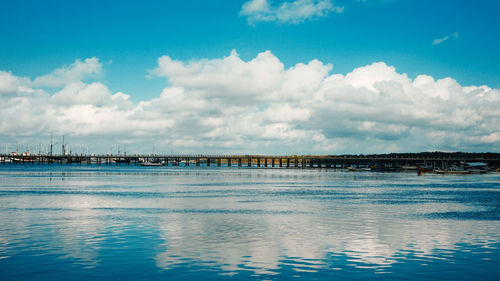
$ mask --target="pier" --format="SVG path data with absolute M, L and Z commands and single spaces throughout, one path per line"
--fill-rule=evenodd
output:
M 225 166 L 271 168 L 322 168 L 341 169 L 349 167 L 361 167 L 373 165 L 386 166 L 416 166 L 438 168 L 445 168 L 469 162 L 482 162 L 491 167 L 500 167 L 500 153 L 437 153 L 386 154 L 376 155 L 158 155 L 154 154 L 134 155 L 114 155 L 110 154 L 94 155 L 72 155 L 0 154 L 0 165 L 14 164 L 29 165 L 112 165 L 120 166 L 125 165 L 141 165 L 145 163 L 155 163 L 159 166 Z

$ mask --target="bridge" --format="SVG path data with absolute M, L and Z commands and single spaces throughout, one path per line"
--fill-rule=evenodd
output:
M 434 153 L 424 153 L 365 155 L 159 155 L 153 154 L 131 155 L 114 155 L 110 154 L 74 155 L 0 154 L 0 164 L 51 165 L 142 165 L 146 163 L 167 166 L 223 166 L 301 168 L 346 168 L 352 166 L 357 167 L 371 165 L 396 166 L 420 166 L 438 168 L 446 168 L 452 165 L 458 165 L 465 162 L 482 162 L 487 164 L 491 167 L 500 167 L 500 153 L 446 153 L 436 152 Z

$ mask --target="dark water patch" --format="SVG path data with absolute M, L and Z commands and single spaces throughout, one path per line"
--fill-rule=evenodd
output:
M 485 211 L 469 211 L 465 212 L 465 211 L 461 212 L 457 211 L 453 212 L 436 212 L 418 215 L 415 217 L 422 219 L 435 219 L 458 220 L 472 220 L 495 221 L 500 221 L 500 210 L 487 210 Z
M 245 189 L 231 188 L 179 191 L 128 191 L 124 190 L 110 191 L 105 186 L 101 192 L 100 187 L 92 186 L 90 190 L 82 189 L 78 190 L 61 188 L 48 190 L 45 188 L 25 188 L 5 190 L 0 190 L 0 197 L 9 196 L 39 196 L 43 195 L 72 196 L 82 195 L 87 196 L 96 196 L 136 198 L 204 198 L 237 197 L 254 196 L 279 199 L 280 198 L 314 199 L 321 200 L 350 200 L 350 199 L 371 201 L 372 203 L 389 204 L 413 204 L 436 202 L 453 202 L 467 204 L 494 205 L 500 205 L 500 191 L 494 190 L 429 191 L 415 190 L 402 190 L 387 192 L 378 192 L 374 193 L 370 192 L 350 191 L 336 189 L 332 190 L 326 189 L 314 189 L 308 188 L 288 190 L 265 187 L 258 189 Z
M 256 192 L 246 192 L 230 190 L 218 191 L 200 191 L 178 192 L 149 192 L 139 191 L 135 192 L 117 191 L 116 192 L 110 191 L 96 191 L 74 190 L 10 190 L 8 191 L 0 191 L 0 196 L 22 196 L 31 195 L 35 196 L 50 195 L 73 195 L 96 196 L 119 197 L 144 198 L 196 198 L 211 197 L 215 198 L 220 197 L 239 197 L 254 193 Z
M 30 208 L 8 207 L 6 208 L 0 208 L 3 211 L 16 211 L 21 212 L 25 211 L 42 212 L 53 212 L 84 211 L 92 210 L 114 212 L 132 212 L 152 214 L 174 213 L 203 214 L 247 214 L 270 215 L 279 215 L 302 214 L 311 214 L 309 212 L 286 210 L 275 210 L 253 209 L 184 209 L 162 208 L 120 208 L 116 207 L 110 208 L 52 208 L 48 207 L 38 208 Z
M 98 210 L 124 212 L 142 212 L 152 214 L 172 213 L 189 214 L 244 214 L 267 215 L 281 215 L 304 214 L 311 214 L 308 212 L 297 211 L 287 210 L 274 210 L 252 209 L 184 209 L 162 208 L 91 208 L 94 210 Z

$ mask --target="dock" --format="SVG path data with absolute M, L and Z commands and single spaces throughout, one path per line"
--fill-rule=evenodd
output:
M 388 166 L 414 166 L 438 168 L 446 168 L 468 162 L 482 162 L 491 167 L 500 167 L 500 154 L 496 153 L 411 153 L 407 154 L 354 155 L 200 155 L 160 155 L 152 154 L 130 155 L 96 154 L 90 155 L 42 155 L 32 154 L 28 155 L 20 154 L 0 154 L 0 165 L 14 164 L 23 165 L 112 165 L 120 166 L 125 165 L 140 165 L 144 163 L 161 163 L 161 166 L 225 166 L 274 168 L 336 168 L 343 169 L 349 167 L 362 167 L 371 165 Z

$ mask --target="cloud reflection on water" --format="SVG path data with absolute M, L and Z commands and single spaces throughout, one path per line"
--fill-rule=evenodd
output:
M 478 178 L 461 178 L 462 183 L 457 185 L 455 178 L 431 177 L 417 180 L 415 175 L 398 174 L 384 175 L 355 175 L 339 172 L 324 173 L 311 170 L 218 171 L 190 172 L 180 172 L 160 174 L 92 173 L 82 177 L 65 175 L 64 180 L 54 177 L 25 177 L 21 180 L 3 177 L 0 182 L 0 211 L 4 218 L 0 222 L 0 257 L 5 258 L 17 254 L 23 245 L 40 254 L 57 254 L 61 258 L 92 268 L 99 267 L 108 260 L 119 259 L 125 270 L 136 262 L 136 258 L 149 259 L 161 270 L 174 270 L 180 267 L 197 264 L 219 269 L 225 274 L 236 274 L 244 270 L 259 275 L 277 274 L 286 266 L 297 272 L 312 272 L 324 270 L 355 268 L 370 268 L 382 272 L 390 272 L 394 265 L 410 258 L 422 264 L 428 264 L 434 260 L 453 263 L 453 252 L 462 251 L 465 245 L 496 252 L 500 240 L 498 220 L 486 220 L 456 217 L 431 219 L 424 215 L 446 212 L 467 212 L 492 210 L 498 199 L 497 175 Z M 471 188 L 468 181 L 478 181 L 482 183 Z
M 368 266 L 390 271 L 390 265 L 404 260 L 408 253 L 425 260 L 446 259 L 442 251 L 459 251 L 459 244 L 467 244 L 481 246 L 487 246 L 491 243 L 485 233 L 495 233 L 498 229 L 498 223 L 476 221 L 407 219 L 391 212 L 402 211 L 400 206 L 396 209 L 387 209 L 388 205 L 368 204 L 360 206 L 332 206 L 330 201 L 318 200 L 307 200 L 308 209 L 317 211 L 311 213 L 276 215 L 200 215 L 162 214 L 161 236 L 165 241 L 163 245 L 165 250 L 156 256 L 158 266 L 165 269 L 173 268 L 187 259 L 201 263 L 214 262 L 227 272 L 234 272 L 242 270 L 252 270 L 259 274 L 277 271 L 284 263 L 293 264 L 294 268 L 313 270 L 330 266 L 328 258 L 329 254 L 338 254 L 347 255 L 349 263 L 356 267 Z

